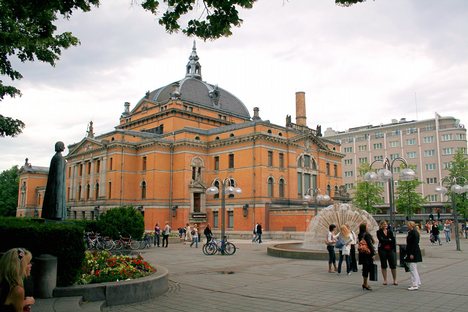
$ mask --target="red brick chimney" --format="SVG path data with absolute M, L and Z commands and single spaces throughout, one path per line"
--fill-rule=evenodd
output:
M 305 96 L 305 92 L 299 91 L 301 92 L 296 92 L 296 124 L 302 126 L 307 126 L 306 119 L 306 115 Z

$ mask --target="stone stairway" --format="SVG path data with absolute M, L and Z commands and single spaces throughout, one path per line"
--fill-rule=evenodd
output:
M 36 299 L 36 302 L 31 309 L 35 312 L 70 312 L 74 311 L 81 312 L 100 312 L 103 307 L 104 307 L 105 303 L 104 301 L 90 302 L 86 302 L 82 301 L 82 297 L 57 297 L 59 298 L 41 299 Z

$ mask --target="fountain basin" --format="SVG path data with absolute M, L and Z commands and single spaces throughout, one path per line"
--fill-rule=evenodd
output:
M 286 258 L 296 259 L 313 260 L 328 260 L 328 250 L 318 250 L 306 249 L 302 247 L 304 243 L 298 242 L 300 243 L 286 243 L 276 244 L 267 248 L 267 254 L 271 256 Z

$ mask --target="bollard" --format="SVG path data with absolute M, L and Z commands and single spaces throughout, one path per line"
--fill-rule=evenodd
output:
M 57 280 L 57 257 L 47 254 L 42 254 L 34 259 L 34 268 L 33 277 L 34 285 L 35 297 L 40 298 L 53 298 L 53 290 L 55 289 Z

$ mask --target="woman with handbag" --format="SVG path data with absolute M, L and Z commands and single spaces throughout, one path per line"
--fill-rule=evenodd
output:
M 372 289 L 368 283 L 370 273 L 373 269 L 374 265 L 373 261 L 375 256 L 375 250 L 373 246 L 374 242 L 372 235 L 368 232 L 366 223 L 362 223 L 359 227 L 358 242 L 359 262 L 362 266 L 362 274 L 363 280 L 362 289 L 371 291 Z
M 329 273 L 333 273 L 337 270 L 336 261 L 335 246 L 337 239 L 337 235 L 335 234 L 336 226 L 335 224 L 330 224 L 329 227 L 329 231 L 325 242 L 327 246 L 327 250 L 329 255 L 329 262 L 328 260 L 329 267 L 328 271 Z M 334 268 L 334 270 L 332 270 L 332 265 Z
M 337 242 L 336 247 L 337 248 L 339 248 L 339 255 L 338 270 L 338 274 L 342 273 L 341 272 L 341 268 L 343 260 L 346 262 L 346 269 L 347 275 L 351 275 L 351 264 L 350 257 L 351 249 L 351 245 L 355 243 L 352 237 L 351 232 L 347 226 L 343 224 L 340 228 L 340 233 L 339 235 L 338 242 L 342 241 L 342 245 L 339 247 Z
M 381 264 L 381 270 L 383 278 L 383 285 L 387 285 L 387 263 L 390 268 L 393 280 L 393 285 L 398 285 L 396 277 L 396 240 L 392 230 L 389 229 L 386 221 L 382 220 L 379 225 L 380 227 L 376 234 L 379 242 L 378 248 L 378 252 Z
M 411 277 L 411 286 L 407 289 L 411 291 L 418 290 L 421 283 L 420 277 L 417 268 L 417 262 L 422 262 L 422 256 L 421 251 L 419 245 L 420 236 L 418 227 L 416 226 L 414 221 L 408 221 L 408 232 L 406 242 L 407 242 L 406 251 L 406 261 L 408 264 Z

